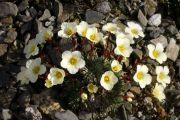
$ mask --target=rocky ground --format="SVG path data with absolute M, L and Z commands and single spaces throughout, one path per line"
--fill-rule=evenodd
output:
M 168 64 L 171 68 L 172 82 L 168 88 L 166 94 L 168 97 L 167 103 L 164 108 L 160 107 L 162 112 L 152 113 L 146 109 L 147 113 L 143 113 L 143 105 L 139 107 L 139 112 L 134 113 L 133 108 L 122 105 L 117 115 L 113 116 L 106 116 L 105 120 L 139 120 L 137 119 L 148 120 L 153 119 L 153 116 L 166 116 L 166 119 L 173 120 L 178 120 L 180 112 L 180 57 L 179 53 L 180 43 L 180 2 L 176 0 L 167 3 L 168 0 L 161 0 L 157 2 L 156 0 L 81 0 L 0 0 L 0 26 L 0 114 L 0 119 L 8 120 L 9 117 L 20 120 L 28 119 L 37 120 L 49 120 L 53 119 L 62 120 L 90 120 L 94 113 L 92 113 L 85 111 L 75 111 L 66 106 L 66 102 L 55 99 L 51 96 L 57 96 L 62 91 L 57 91 L 56 87 L 51 89 L 46 89 L 41 82 L 41 81 L 36 84 L 31 84 L 24 86 L 20 86 L 16 79 L 16 75 L 20 71 L 20 67 L 27 61 L 23 53 L 24 44 L 30 39 L 35 37 L 35 36 L 42 27 L 54 26 L 53 32 L 58 40 L 57 33 L 60 28 L 61 23 L 65 21 L 79 21 L 84 20 L 90 23 L 97 23 L 102 24 L 114 21 L 120 25 L 129 20 L 138 21 L 144 28 L 146 36 L 143 44 L 146 44 L 146 41 L 150 41 L 153 43 L 162 43 L 166 48 L 167 46 L 166 52 L 169 59 Z M 161 14 L 162 18 L 161 25 L 157 26 L 153 26 L 149 19 L 155 13 Z M 53 49 L 49 47 L 45 52 L 49 54 L 54 64 L 57 64 L 57 57 L 53 55 Z M 61 48 L 65 49 L 72 46 L 63 39 L 60 43 Z M 142 57 L 141 45 L 138 50 L 134 50 L 139 57 Z M 151 106 L 152 102 L 151 100 L 147 98 L 148 103 L 144 102 L 144 105 Z M 138 89 L 135 90 L 138 95 Z

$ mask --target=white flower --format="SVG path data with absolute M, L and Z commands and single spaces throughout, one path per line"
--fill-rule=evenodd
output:
M 76 34 L 76 23 L 74 22 L 63 22 L 61 25 L 61 29 L 58 33 L 58 36 L 61 37 L 66 38 L 70 38 L 75 32 Z
M 35 58 L 37 59 L 31 59 L 26 62 L 26 68 L 28 69 L 30 76 L 30 81 L 33 83 L 37 81 L 38 77 L 38 75 L 41 75 L 45 73 L 46 71 L 46 67 L 43 65 L 41 65 L 41 59 L 39 58 Z
M 144 35 L 142 27 L 138 24 L 134 22 L 127 22 L 128 27 L 125 28 L 125 32 L 129 34 L 134 38 L 139 38 L 139 36 L 142 37 L 144 37 Z
M 114 53 L 118 55 L 122 55 L 124 57 L 129 57 L 133 50 L 131 46 L 130 47 L 130 43 L 129 39 L 123 39 L 119 40 L 116 40 L 117 47 L 115 48 Z
M 30 58 L 30 56 L 34 56 L 38 54 L 39 50 L 38 46 L 37 48 L 37 44 L 34 40 L 30 40 L 32 41 L 28 41 L 30 42 L 25 46 L 24 50 L 24 54 L 26 54 L 26 58 Z
M 113 60 L 111 64 L 111 68 L 113 72 L 118 72 L 122 70 L 122 66 L 117 60 Z
M 117 32 L 116 35 L 116 41 L 118 41 L 124 39 L 129 39 L 130 40 L 130 44 L 134 44 L 134 41 L 131 35 L 129 34 L 128 34 L 121 32 Z
M 165 85 L 170 83 L 170 77 L 168 76 L 169 72 L 169 68 L 167 66 L 161 67 L 163 66 L 156 66 L 156 67 L 157 81 L 163 85 L 165 86 L 167 86 Z
M 92 83 L 88 84 L 87 88 L 90 93 L 96 93 L 98 89 L 98 87 Z
M 105 89 L 108 90 L 112 90 L 112 89 L 114 86 L 118 81 L 118 79 L 112 71 L 106 71 L 102 76 L 100 82 L 101 86 Z
M 21 85 L 28 84 L 29 84 L 31 78 L 30 73 L 27 68 L 23 67 L 21 67 L 21 73 L 20 71 L 17 75 L 17 81 L 20 81 L 21 83 Z
M 163 51 L 164 49 L 162 44 L 161 43 L 157 43 L 156 48 L 155 46 L 151 44 L 147 46 L 149 51 L 149 56 L 153 59 L 154 59 L 160 63 L 161 64 L 165 61 L 167 60 L 167 56 Z
M 153 14 L 155 15 L 151 16 L 148 22 L 150 25 L 159 26 L 161 23 L 161 14 Z
M 137 70 L 133 78 L 134 80 L 134 81 L 138 82 L 141 88 L 145 88 L 145 86 L 150 84 L 152 80 L 152 78 L 150 74 L 148 74 L 148 69 L 146 65 L 137 65 Z
M 88 28 L 87 31 L 86 35 L 87 39 L 88 39 L 92 42 L 96 43 L 100 42 L 103 38 L 103 34 L 99 32 L 98 32 L 97 28 L 93 27 L 92 28 Z
M 77 32 L 80 36 L 85 37 L 86 37 L 87 30 L 89 27 L 88 23 L 84 21 L 81 21 L 79 25 L 76 26 L 77 30 Z
M 69 73 L 73 74 L 77 73 L 79 69 L 83 68 L 85 66 L 85 62 L 82 58 L 82 56 L 80 52 L 79 51 L 69 52 L 71 51 L 67 51 L 63 52 L 62 56 L 62 60 L 60 64 L 61 64 L 62 67 L 67 69 L 69 72 Z
M 103 25 L 102 29 L 103 31 L 107 31 L 113 34 L 115 34 L 116 33 L 118 29 L 117 24 L 113 23 L 108 23 L 104 25 Z
M 46 79 L 45 82 L 45 86 L 48 88 L 52 87 L 53 85 L 51 80 Z
M 48 81 L 49 79 L 52 83 L 52 85 L 62 84 L 64 80 L 65 74 L 64 70 L 57 68 L 52 68 L 51 67 L 50 72 L 48 75 Z
M 152 92 L 153 96 L 157 98 L 160 102 L 164 100 L 165 98 L 164 89 L 163 85 L 156 83 L 155 87 Z
M 46 41 L 50 40 L 53 36 L 53 34 L 52 29 L 48 28 L 43 28 L 45 29 L 41 29 L 43 30 L 41 31 L 37 34 L 35 39 L 38 44 L 42 44 L 47 42 Z
M 88 99 L 88 95 L 87 94 L 83 92 L 81 95 L 81 99 L 84 101 Z

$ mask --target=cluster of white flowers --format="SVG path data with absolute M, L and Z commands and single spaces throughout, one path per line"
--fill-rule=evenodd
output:
M 134 44 L 136 39 L 145 36 L 143 32 L 143 28 L 137 23 L 133 22 L 127 22 L 127 25 L 123 31 L 118 25 L 114 23 L 108 23 L 102 26 L 102 31 L 107 32 L 113 34 L 116 38 L 114 52 L 117 55 L 121 55 L 125 59 L 129 58 L 133 51 L 132 44 Z M 58 36 L 64 38 L 69 38 L 73 37 L 77 34 L 95 44 L 103 42 L 107 39 L 104 38 L 110 39 L 107 37 L 103 37 L 103 33 L 99 29 L 93 25 L 89 25 L 86 21 L 82 21 L 78 24 L 75 22 L 63 22 L 61 25 L 61 29 L 58 33 Z M 17 75 L 17 79 L 23 84 L 27 84 L 30 82 L 34 83 L 38 80 L 38 75 L 42 75 L 46 72 L 46 68 L 43 64 L 42 66 L 40 57 L 35 59 L 31 59 L 27 61 L 26 66 L 21 68 L 21 72 Z M 76 74 L 80 69 L 84 68 L 86 63 L 80 51 L 64 51 L 62 54 L 62 60 L 60 63 L 61 67 L 67 70 L 71 74 Z M 47 28 L 42 30 L 36 35 L 35 39 L 30 40 L 26 46 L 25 45 L 24 51 L 26 58 L 37 55 L 39 51 L 38 45 L 44 44 L 53 37 L 52 29 Z M 167 66 L 163 67 L 161 66 L 157 66 L 156 69 L 157 78 L 157 82 L 155 87 L 152 92 L 153 95 L 161 101 L 165 99 L 164 88 L 165 90 L 166 84 L 170 84 L 169 70 Z M 101 77 L 100 83 L 103 88 L 107 90 L 111 90 L 118 81 L 116 74 L 122 70 L 122 66 L 118 60 L 113 60 L 111 64 L 111 71 L 106 71 Z M 145 88 L 146 86 L 151 84 L 152 80 L 152 76 L 148 72 L 150 71 L 146 65 L 137 65 L 137 69 L 135 74 L 133 78 L 135 82 L 139 84 L 141 88 Z M 66 74 L 64 70 L 59 68 L 55 67 L 51 68 L 46 80 L 45 81 L 45 87 L 49 88 L 55 85 L 62 84 L 64 80 L 65 74 Z M 164 48 L 162 44 L 159 43 L 155 45 L 151 44 L 147 46 L 149 53 L 150 58 L 154 59 L 161 64 L 167 60 L 167 55 L 163 52 Z M 92 83 L 87 84 L 87 89 L 92 95 L 98 91 L 98 87 Z M 82 93 L 81 98 L 85 100 L 89 97 L 86 93 Z M 131 96 L 129 101 L 132 101 L 133 96 Z
M 37 58 L 35 59 L 31 59 L 26 62 L 26 67 L 21 67 L 21 72 L 19 72 L 17 76 L 17 80 L 21 82 L 21 84 L 28 84 L 30 82 L 35 83 L 37 80 L 39 75 L 41 75 L 45 73 L 46 72 L 46 68 L 45 66 L 41 64 L 41 58 Z M 36 36 L 35 39 L 29 40 L 27 45 L 25 45 L 24 51 L 23 51 L 25 55 L 26 58 L 31 58 L 29 57 L 34 56 L 38 54 L 39 52 L 39 50 L 38 45 L 41 44 L 39 45 L 46 43 L 46 41 L 50 40 L 53 36 L 53 34 L 52 29 L 47 28 L 43 28 Z
M 121 55 L 124 57 L 129 57 L 133 51 L 132 47 L 129 45 L 134 44 L 134 40 L 133 39 L 135 38 L 144 37 L 143 29 L 142 28 L 139 24 L 132 22 L 127 22 L 127 25 L 129 26 L 126 27 L 124 32 L 116 32 L 116 44 L 117 46 L 114 51 L 116 53 L 114 54 Z
M 152 93 L 159 101 L 163 101 L 165 98 L 164 90 L 166 86 L 166 84 L 169 84 L 170 82 L 170 77 L 168 76 L 169 72 L 169 68 L 167 66 L 161 67 L 163 66 L 156 66 L 156 71 L 155 69 L 157 76 L 157 82 L 155 88 L 154 88 Z M 141 88 L 145 88 L 145 86 L 150 84 L 152 82 L 152 78 L 150 74 L 148 74 L 148 67 L 145 65 L 137 65 L 137 70 L 133 78 L 134 80 L 134 81 L 138 82 Z M 149 57 L 152 59 L 154 59 L 161 64 L 167 60 L 167 55 L 165 54 L 163 45 L 160 43 L 155 44 L 157 45 L 149 44 L 147 47 L 149 51 Z
M 48 28 L 47 29 L 45 28 L 37 34 L 35 39 L 29 40 L 28 44 L 26 46 L 25 44 L 24 53 L 26 57 L 27 58 L 31 58 L 29 57 L 34 56 L 38 54 L 39 52 L 38 44 L 41 44 L 39 45 L 46 43 L 46 41 L 50 40 L 53 36 L 52 30 Z
M 155 87 L 156 88 L 154 88 L 152 93 L 154 96 L 155 97 L 160 101 L 163 101 L 165 98 L 164 90 L 166 86 L 166 84 L 169 84 L 171 80 L 168 74 L 169 74 L 169 68 L 167 66 L 161 67 L 163 66 L 156 66 L 156 71 L 158 84 L 157 82 Z
M 50 74 L 49 72 L 46 82 L 45 80 L 45 85 L 48 89 L 49 88 L 55 85 L 62 84 L 64 80 L 65 74 L 64 70 L 63 69 L 55 68 L 51 68 L 50 70 Z
M 161 67 L 163 66 L 156 66 L 157 82 L 155 88 L 154 88 L 152 93 L 154 96 L 155 97 L 161 101 L 165 99 L 164 88 L 165 90 L 166 84 L 169 84 L 171 80 L 170 79 L 169 74 L 168 76 L 169 72 L 169 68 L 167 66 Z M 138 82 L 141 88 L 145 88 L 145 86 L 150 84 L 152 82 L 152 78 L 150 74 L 148 74 L 148 67 L 145 65 L 137 65 L 137 70 L 133 78 L 134 80 L 134 81 Z
M 103 34 L 101 32 L 100 33 L 96 27 L 90 25 L 86 22 L 85 21 L 81 21 L 79 25 L 78 25 L 74 22 L 66 22 L 62 23 L 61 28 L 62 29 L 58 32 L 58 36 L 65 38 L 69 38 L 77 32 L 80 36 L 85 37 L 89 40 L 94 43 L 96 43 L 100 42 L 103 38 Z
M 17 78 L 17 80 L 21 82 L 21 84 L 28 84 L 30 82 L 35 83 L 37 80 L 39 75 L 41 75 L 45 73 L 46 72 L 46 68 L 45 66 L 41 64 L 41 59 L 39 58 L 35 58 L 37 59 L 31 59 L 26 62 L 26 67 L 22 67 L 21 70 L 21 71 L 22 72 L 18 73 Z

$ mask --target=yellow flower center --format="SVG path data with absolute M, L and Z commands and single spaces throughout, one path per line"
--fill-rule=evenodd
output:
M 77 63 L 77 59 L 75 57 L 71 57 L 69 61 L 69 62 L 71 65 L 75 65 Z
M 119 71 L 119 67 L 118 66 L 114 66 L 113 65 L 112 70 L 115 72 Z
M 153 56 L 156 58 L 158 58 L 160 53 L 158 52 L 160 51 L 154 50 L 153 52 Z
M 86 30 L 85 30 L 81 32 L 82 36 L 85 37 L 86 35 Z
M 33 53 L 35 51 L 36 47 L 34 44 L 31 48 L 30 53 Z
M 119 51 L 124 52 L 126 49 L 125 45 L 119 45 L 118 47 Z
M 160 80 L 162 80 L 166 77 L 165 76 L 164 72 L 160 72 L 159 77 Z
M 52 87 L 53 86 L 51 81 L 47 79 L 45 82 L 45 86 L 48 88 Z
M 65 33 L 69 36 L 73 34 L 73 33 L 72 29 L 68 28 L 65 30 Z
M 136 35 L 138 35 L 138 30 L 134 28 L 135 29 L 131 29 L 131 32 Z
M 40 70 L 40 66 L 38 65 L 36 66 L 34 66 L 34 68 L 32 70 L 34 74 L 38 74 Z
M 50 37 L 50 35 L 48 31 L 46 31 L 46 33 L 45 31 L 43 35 L 44 39 L 44 40 L 48 40 Z
M 90 34 L 90 40 L 94 41 L 96 38 L 96 34 L 92 34 L 91 36 Z
M 82 93 L 81 96 L 82 100 L 87 100 L 88 98 L 87 94 L 86 93 Z
M 58 80 L 59 79 L 62 77 L 62 73 L 58 71 L 56 71 L 55 76 Z
M 104 76 L 104 81 L 107 83 L 111 82 L 110 81 L 110 77 L 108 76 Z
M 94 90 L 94 85 L 93 84 L 89 84 L 88 86 L 88 90 L 91 92 L 95 91 Z
M 144 77 L 143 71 L 142 73 L 141 71 L 137 73 L 137 76 L 138 80 L 142 80 Z

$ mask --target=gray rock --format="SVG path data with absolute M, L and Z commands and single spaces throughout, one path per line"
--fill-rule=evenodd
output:
M 142 51 L 138 49 L 134 49 L 134 51 L 139 58 L 142 59 L 142 55 L 143 55 Z
M 0 17 L 14 16 L 16 16 L 18 12 L 18 9 L 16 5 L 10 2 L 0 2 Z
M 154 0 L 145 0 L 145 12 L 150 16 L 154 14 L 156 10 L 157 4 L 158 3 Z
M 17 33 L 15 29 L 10 29 L 7 34 L 7 36 L 4 41 L 4 42 L 9 43 L 11 43 L 15 41 L 17 36 Z
M 176 38 L 179 42 L 180 40 L 180 33 L 179 31 L 176 35 Z
M 161 23 L 161 14 L 153 14 L 155 15 L 151 16 L 148 22 L 151 26 L 159 26 Z
M 10 16 L 5 18 L 0 19 L 0 22 L 3 24 L 11 25 L 13 22 L 13 18 Z
M 168 58 L 174 61 L 176 61 L 177 58 L 179 54 L 179 49 L 180 49 L 178 45 L 176 45 L 176 41 L 172 38 L 171 38 L 170 42 L 166 49 L 166 54 Z
M 31 35 L 32 34 L 28 33 L 24 35 L 24 39 L 26 45 L 30 39 Z
M 4 55 L 7 51 L 7 49 L 8 45 L 6 44 L 0 44 L 0 56 Z
M 2 119 L 5 120 L 10 120 L 12 116 L 10 112 L 12 112 L 8 109 L 2 109 Z
M 39 19 L 41 21 L 45 20 L 51 17 L 51 14 L 49 10 L 47 9 L 46 8 L 43 14 Z
M 3 42 L 6 36 L 6 31 L 4 30 L 0 30 L 0 42 Z
M 35 25 L 35 30 L 38 32 L 42 31 L 42 29 L 44 29 L 43 23 L 41 21 L 37 20 L 36 19 L 35 23 L 34 27 Z
M 82 112 L 81 111 L 78 117 L 80 120 L 91 120 L 92 117 L 92 113 Z
M 20 12 L 21 12 L 27 9 L 29 5 L 28 1 L 29 3 L 29 0 L 25 0 L 21 2 L 18 6 L 19 13 Z
M 20 21 L 27 22 L 31 21 L 33 18 L 30 16 L 23 15 L 19 14 L 18 17 Z
M 103 120 L 113 120 L 109 115 L 108 117 Z
M 129 115 L 128 118 L 128 120 L 139 120 L 139 119 L 132 115 Z
M 147 19 L 140 9 L 139 10 L 138 15 L 138 19 L 143 26 L 147 26 L 148 20 Z
M 37 14 L 38 13 L 34 7 L 31 7 L 29 10 L 30 14 L 32 18 L 35 18 Z
M 65 4 L 63 7 L 63 12 L 61 17 L 57 19 L 60 20 L 57 22 L 63 22 L 69 19 L 73 19 L 74 17 L 74 13 L 76 10 L 75 5 L 73 4 Z
M 151 40 L 151 42 L 155 44 L 156 45 L 157 43 L 161 43 L 165 48 L 168 44 L 168 42 L 166 37 L 162 35 L 159 36 L 159 37 Z
M 5 86 L 8 82 L 10 77 L 11 76 L 4 71 L 8 68 L 3 67 L 2 71 L 3 70 L 5 70 L 0 72 L 1 77 L 0 82 L 0 87 L 1 87 Z
M 10 87 L 6 89 L 8 90 L 0 90 L 0 95 L 1 95 L 0 99 L 0 103 L 3 108 L 9 108 L 11 104 L 13 99 L 15 96 L 17 92 L 17 89 L 15 87 L 10 86 Z M 6 79 L 8 80 L 4 81 L 8 83 L 9 86 L 10 84 L 10 79 L 9 81 L 10 77 L 10 76 L 9 73 L 6 77 L 9 77 L 4 79 Z M 2 76 L 1 79 L 3 79 L 2 77 L 4 77 L 6 76 L 3 76 L 3 74 L 1 74 Z
M 178 29 L 173 25 L 170 25 L 170 27 L 169 25 L 167 29 L 168 31 L 171 35 L 174 35 L 178 33 Z
M 151 32 L 149 33 L 150 37 L 155 38 L 157 38 L 159 36 L 161 36 L 159 35 L 165 32 L 164 28 L 154 27 L 147 27 L 147 31 Z
M 102 13 L 105 14 L 109 13 L 111 10 L 110 3 L 108 1 L 104 1 L 102 2 L 101 2 L 96 5 L 96 9 L 97 11 Z
M 17 101 L 21 107 L 27 107 L 29 105 L 30 99 L 30 94 L 27 92 L 22 94 L 18 97 Z
M 175 65 L 180 67 L 180 59 L 178 59 L 176 63 L 177 64 Z
M 139 87 L 133 86 L 133 88 L 132 86 L 130 90 L 135 93 L 138 94 L 142 93 L 141 92 L 141 89 Z
M 89 23 L 98 23 L 102 21 L 105 17 L 102 13 L 95 11 L 91 10 L 87 10 L 85 16 L 86 21 Z
M 21 27 L 21 29 L 20 33 L 23 34 L 28 31 L 30 31 L 32 27 L 32 22 L 26 22 L 28 23 L 24 23 Z
M 64 38 L 62 39 L 61 39 L 59 44 L 61 45 L 59 45 L 62 50 L 62 51 L 69 50 L 73 48 L 73 45 L 72 40 Z
M 57 112 L 55 113 L 55 117 L 59 120 L 78 120 L 77 116 L 71 111 L 69 110 L 65 110 L 67 111 Z
M 54 65 L 58 66 L 59 64 L 60 58 L 61 57 L 57 55 L 59 55 L 57 51 L 55 51 L 57 50 L 51 47 L 52 46 L 47 46 L 45 52 L 46 50 L 46 52 L 53 63 Z
M 42 120 L 42 116 L 38 109 L 37 110 L 37 106 L 32 106 L 34 105 L 30 106 L 25 109 L 26 111 L 27 118 L 33 120 Z
M 63 12 L 63 7 L 62 3 L 57 0 L 56 0 L 55 5 L 55 15 L 56 17 L 58 22 L 62 21 L 61 20 L 61 19 Z

